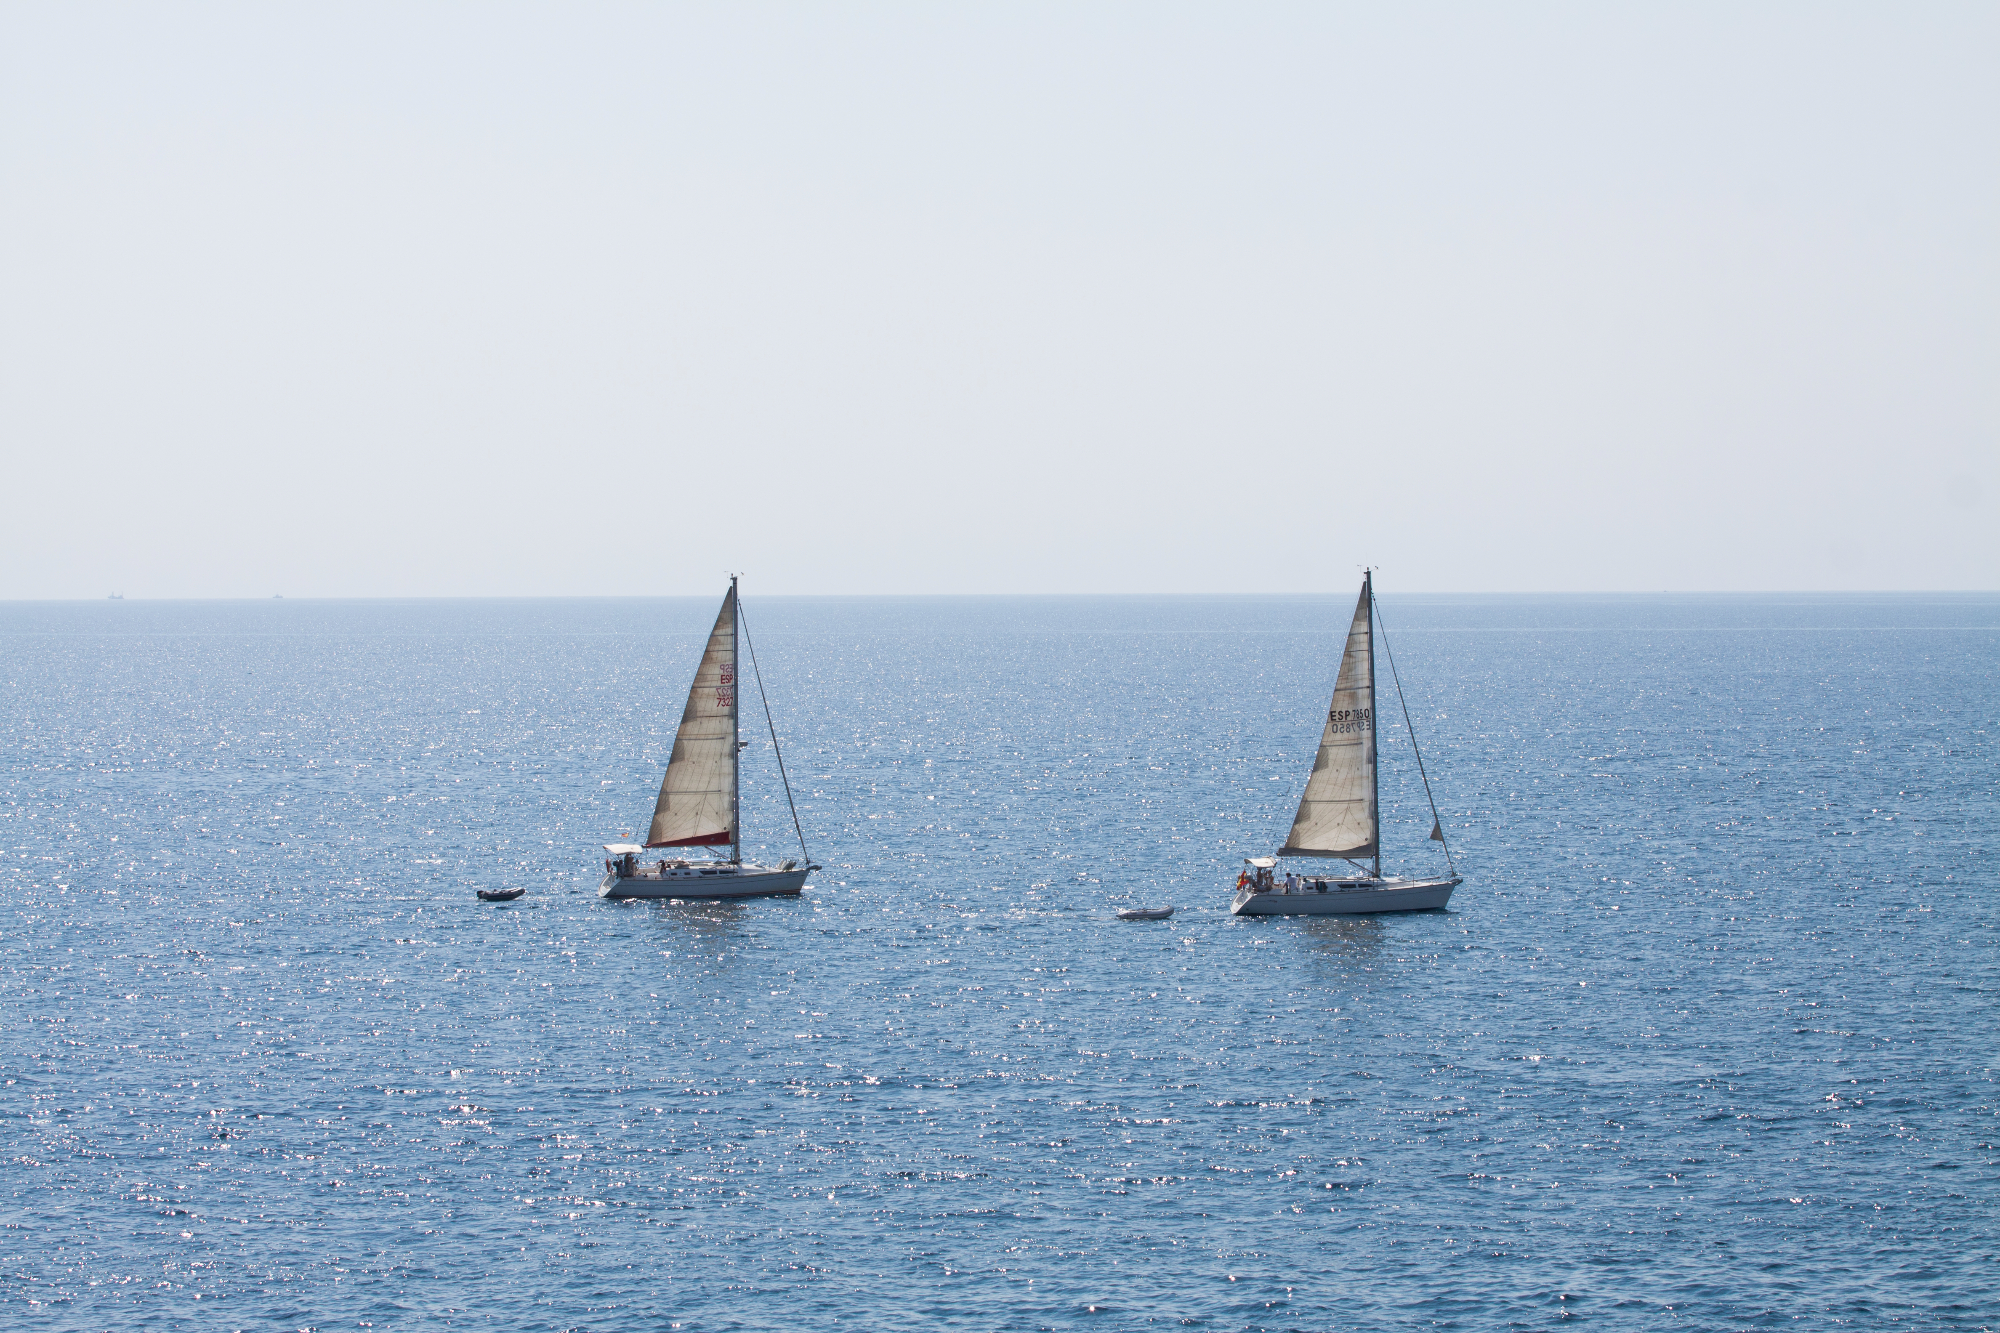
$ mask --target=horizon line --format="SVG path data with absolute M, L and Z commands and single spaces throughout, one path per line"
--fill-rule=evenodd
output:
M 709 592 L 677 592 L 669 593 L 548 593 L 232 595 L 133 595 L 0 597 L 0 605 L 93 604 L 108 602 L 184 603 L 343 602 L 592 601 L 656 601 L 690 599 L 709 600 L 716 594 Z M 1378 597 L 1804 597 L 1976 597 L 2000 595 L 2000 589 L 1800 589 L 1796 588 L 1730 589 L 1593 589 L 1377 591 Z M 758 593 L 760 599 L 812 600 L 1065 599 L 1308 599 L 1352 596 L 1344 587 L 1315 592 L 952 592 Z

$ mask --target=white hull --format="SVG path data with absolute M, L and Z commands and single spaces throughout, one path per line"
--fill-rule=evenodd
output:
M 1421 880 L 1396 879 L 1330 882 L 1326 891 L 1260 892 L 1238 891 L 1231 905 L 1232 914 L 1266 916 L 1320 915 L 1344 915 L 1443 909 L 1461 878 L 1455 877 Z
M 713 900 L 799 895 L 809 874 L 807 869 L 779 870 L 747 865 L 739 867 L 717 868 L 705 873 L 697 870 L 681 871 L 668 870 L 662 874 L 624 877 L 608 872 L 600 882 L 599 895 L 606 898 Z

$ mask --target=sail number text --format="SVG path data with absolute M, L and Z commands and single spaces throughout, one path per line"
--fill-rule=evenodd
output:
M 1329 710 L 1327 734 L 1349 734 L 1365 731 L 1370 727 L 1371 710 L 1367 708 L 1353 709 L 1342 709 L 1337 708 Z

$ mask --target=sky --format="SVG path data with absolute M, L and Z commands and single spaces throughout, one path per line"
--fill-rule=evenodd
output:
M 713 594 L 738 569 L 747 594 L 1346 592 L 1366 563 L 1385 592 L 1997 589 L 2000 576 L 2000 7 L 1989 3 L 1350 4 L 91 4 L 0 5 L 0 599 Z

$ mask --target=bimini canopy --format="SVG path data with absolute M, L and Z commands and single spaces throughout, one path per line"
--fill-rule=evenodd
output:
M 1265 856 L 1267 857 L 1245 858 L 1248 865 L 1261 869 L 1267 869 L 1274 868 L 1277 863 L 1277 857 Z
M 614 855 L 622 855 L 643 853 L 646 849 L 641 845 L 629 843 L 603 844 L 605 851 Z

